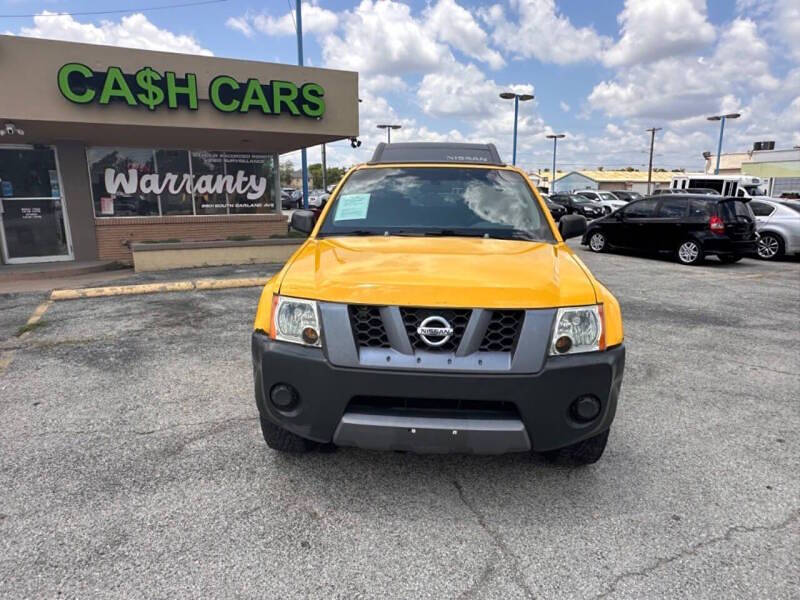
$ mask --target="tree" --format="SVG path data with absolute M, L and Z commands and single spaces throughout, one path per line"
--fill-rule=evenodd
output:
M 346 171 L 344 168 L 338 167 L 331 167 L 327 169 L 327 183 L 329 187 L 336 184 L 341 180 L 344 175 Z
M 280 181 L 283 186 L 290 186 L 292 182 L 293 178 L 293 173 L 294 169 L 293 165 L 291 161 L 288 160 L 280 165 Z
M 308 171 L 311 179 L 310 183 L 312 189 L 322 189 L 322 167 L 321 163 L 315 163 L 308 166 Z

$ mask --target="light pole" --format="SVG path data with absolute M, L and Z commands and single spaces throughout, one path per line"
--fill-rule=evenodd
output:
M 651 137 L 649 157 L 648 179 L 647 186 L 647 195 L 649 196 L 651 193 L 652 167 L 653 160 L 654 140 L 655 132 L 661 130 L 661 128 L 651 128 L 646 130 L 651 133 Z
M 297 38 L 298 60 L 298 65 L 303 67 L 303 51 L 302 28 L 302 13 L 301 8 L 302 0 L 296 0 L 296 22 Z M 305 147 L 301 151 L 302 184 L 303 200 L 303 208 L 308 210 L 308 174 L 307 155 Z
M 513 141 L 512 161 L 512 165 L 516 165 L 517 130 L 518 112 L 519 101 L 525 101 L 532 100 L 535 95 L 527 94 L 518 94 L 511 92 L 504 92 L 499 94 L 500 98 L 509 100 L 514 98 L 514 118 Z
M 557 146 L 557 140 L 565 137 L 565 134 L 549 134 L 545 136 L 549 139 L 553 139 L 554 144 L 553 151 L 553 158 L 550 189 L 550 194 L 554 194 L 555 190 L 556 162 Z
M 376 126 L 380 129 L 386 129 L 387 135 L 387 143 L 391 144 L 391 129 L 400 129 L 402 125 L 396 124 L 380 124 Z
M 707 117 L 708 121 L 720 121 L 720 129 L 717 153 L 716 160 L 716 164 L 714 172 L 715 175 L 719 174 L 720 156 L 721 156 L 724 127 L 726 119 L 735 119 L 741 116 L 739 113 L 730 113 L 730 114 Z

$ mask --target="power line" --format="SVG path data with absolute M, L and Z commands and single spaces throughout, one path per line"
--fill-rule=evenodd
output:
M 83 16 L 102 15 L 126 13 L 153 11 L 212 4 L 226 2 L 229 0 L 201 0 L 201 1 L 137 8 L 96 11 L 63 12 L 43 14 L 39 13 L 23 14 L 0 14 L 0 18 L 21 18 L 44 17 L 77 16 Z

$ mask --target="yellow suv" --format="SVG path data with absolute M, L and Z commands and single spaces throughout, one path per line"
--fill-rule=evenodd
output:
M 255 394 L 265 440 L 273 450 L 301 452 L 331 444 L 383 450 L 484 453 L 536 451 L 561 462 L 583 465 L 597 461 L 605 448 L 622 382 L 625 352 L 619 303 L 563 241 L 586 231 L 585 217 L 569 214 L 556 226 L 537 190 L 522 170 L 503 164 L 494 146 L 471 144 L 379 144 L 371 161 L 348 171 L 317 220 L 311 211 L 294 212 L 291 226 L 310 237 L 266 285 L 259 301 L 252 338 Z

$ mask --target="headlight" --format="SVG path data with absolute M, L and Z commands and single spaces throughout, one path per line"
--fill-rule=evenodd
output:
M 286 297 L 273 295 L 272 325 L 270 331 L 270 338 L 310 346 L 321 347 L 320 320 L 316 301 Z
M 560 355 L 605 350 L 604 323 L 602 304 L 593 306 L 562 308 L 558 309 L 550 346 L 550 355 Z

